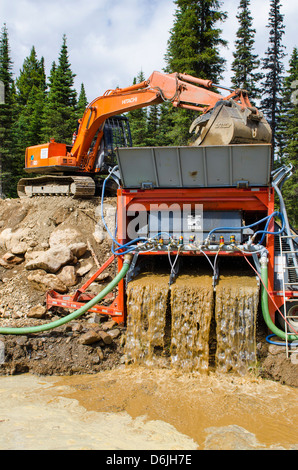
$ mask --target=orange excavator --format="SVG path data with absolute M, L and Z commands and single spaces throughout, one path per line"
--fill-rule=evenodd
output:
M 179 73 L 168 74 L 153 72 L 149 79 L 126 88 L 119 88 L 108 90 L 101 96 L 92 101 L 87 107 L 82 118 L 78 121 L 78 129 L 72 146 L 52 140 L 47 143 L 26 148 L 25 171 L 29 173 L 36 173 L 41 176 L 21 179 L 18 184 L 18 197 L 30 197 L 36 195 L 51 195 L 62 194 L 74 197 L 93 197 L 96 189 L 96 180 L 100 174 L 107 174 L 108 168 L 117 164 L 113 148 L 132 146 L 128 120 L 122 113 L 168 101 L 175 107 L 183 108 L 198 112 L 199 116 L 195 120 L 190 129 L 196 137 L 192 145 L 221 145 L 255 143 L 269 143 L 271 139 L 271 129 L 261 113 L 250 103 L 247 92 L 241 89 L 233 90 L 215 85 L 210 81 Z M 224 96 L 211 90 L 210 88 L 228 90 L 229 94 Z

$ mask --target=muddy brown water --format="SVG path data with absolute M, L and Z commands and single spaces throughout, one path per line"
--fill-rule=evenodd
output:
M 250 368 L 255 361 L 255 325 L 258 302 L 258 287 L 255 278 L 222 276 L 214 295 L 211 276 L 181 275 L 169 289 L 168 275 L 156 275 L 150 274 L 140 276 L 128 285 L 128 320 L 126 350 L 127 364 L 119 368 L 89 376 L 83 375 L 64 377 L 39 377 L 28 375 L 0 377 L 0 449 L 28 449 L 179 450 L 298 449 L 298 389 L 255 377 Z M 210 341 L 212 335 L 216 340 L 214 367 L 210 367 Z
M 0 449 L 48 449 L 149 450 L 204 450 L 273 449 L 298 450 L 297 426 L 298 418 L 298 390 L 276 383 L 248 376 L 243 377 L 216 373 L 202 374 L 198 372 L 184 373 L 174 370 L 136 366 L 128 366 L 115 370 L 102 372 L 92 376 L 42 377 L 27 375 L 0 377 Z

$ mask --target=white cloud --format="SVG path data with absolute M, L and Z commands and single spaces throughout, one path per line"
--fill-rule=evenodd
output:
M 0 28 L 3 23 L 7 24 L 15 75 L 19 72 L 24 60 L 29 54 L 32 46 L 35 46 L 38 57 L 44 56 L 47 75 L 53 61 L 57 62 L 62 44 L 62 35 L 66 34 L 70 61 L 72 70 L 76 75 L 75 84 L 78 92 L 83 81 L 90 101 L 107 89 L 131 85 L 134 76 L 142 69 L 146 78 L 155 70 L 160 70 L 165 66 L 164 56 L 176 6 L 172 0 L 84 0 L 0 0 Z M 251 0 L 251 9 L 256 31 L 256 51 L 261 57 L 268 46 L 268 31 L 267 25 L 270 0 Z M 224 84 L 229 85 L 230 70 L 229 69 L 233 56 L 235 36 L 238 26 L 236 16 L 239 0 L 224 0 L 222 9 L 228 11 L 229 19 L 222 25 L 223 37 L 229 41 L 229 47 L 223 50 L 223 55 L 227 58 L 228 64 Z M 297 0 L 285 0 L 281 11 L 285 16 L 286 32 L 284 39 L 289 55 L 295 45 L 298 4 Z

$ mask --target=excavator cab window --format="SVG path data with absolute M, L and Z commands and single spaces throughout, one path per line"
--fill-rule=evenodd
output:
M 128 118 L 125 116 L 114 116 L 107 119 L 105 123 L 104 130 L 104 147 L 105 163 L 109 165 L 114 165 L 117 163 L 115 151 L 115 148 L 120 147 L 132 147 L 132 141 Z

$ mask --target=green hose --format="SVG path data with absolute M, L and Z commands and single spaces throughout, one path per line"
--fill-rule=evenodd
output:
M 269 313 L 268 300 L 268 294 L 263 284 L 261 282 L 261 302 L 263 317 L 266 324 L 271 331 L 277 336 L 283 339 L 286 339 L 286 333 L 278 328 L 276 326 L 273 322 L 271 318 Z M 261 278 L 267 289 L 268 287 L 268 271 L 267 262 L 261 262 Z M 292 334 L 287 336 L 289 341 L 298 341 L 298 335 Z
M 77 310 L 66 316 L 58 320 L 45 324 L 31 327 L 9 328 L 0 328 L 0 334 L 7 335 L 23 335 L 40 332 L 56 328 L 69 322 L 74 319 L 79 317 L 105 297 L 111 290 L 113 290 L 124 277 L 129 269 L 131 260 L 131 256 L 127 254 L 124 259 L 123 267 L 117 275 L 100 293 L 87 303 L 81 307 Z

